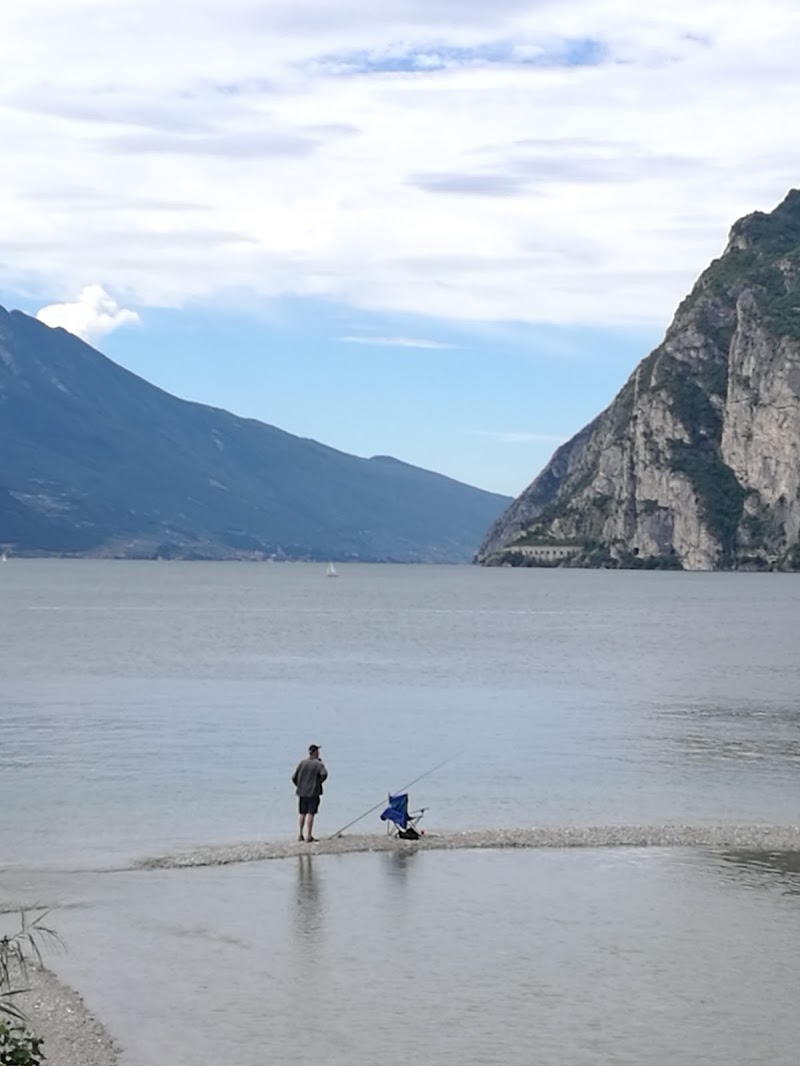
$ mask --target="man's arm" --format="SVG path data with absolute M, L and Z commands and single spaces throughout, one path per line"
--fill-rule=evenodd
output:
M 327 779 L 328 773 L 324 764 L 320 759 L 320 764 L 318 770 L 318 776 L 321 783 Z

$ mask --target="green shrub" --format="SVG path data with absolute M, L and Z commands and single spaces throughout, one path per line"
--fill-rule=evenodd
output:
M 747 279 L 756 267 L 758 258 L 757 253 L 751 250 L 734 248 L 726 254 L 713 261 L 702 275 L 697 288 L 709 290 L 716 295 L 727 295 L 733 290 L 744 287 Z
M 659 363 L 657 386 L 662 387 L 669 397 L 672 411 L 688 431 L 693 442 L 708 438 L 718 439 L 721 435 L 721 417 L 709 399 L 708 392 L 727 387 L 727 370 L 724 377 L 709 366 L 703 368 L 707 380 L 705 389 L 692 377 L 688 366 L 672 357 L 664 356 Z
M 729 562 L 734 550 L 736 533 L 742 514 L 746 491 L 740 484 L 732 470 L 709 448 L 701 448 L 673 440 L 670 465 L 673 471 L 684 474 L 691 483 L 700 507 L 702 516 L 711 533 L 721 544 L 720 566 Z
M 682 570 L 683 566 L 678 555 L 674 552 L 650 556 L 641 556 L 629 551 L 622 551 L 619 556 L 618 565 L 620 569 L 653 570 Z
M 764 545 L 768 528 L 766 517 L 762 514 L 746 514 L 742 519 L 741 525 L 749 540 L 752 546 Z
M 770 329 L 780 336 L 789 338 L 796 341 L 800 341 L 800 292 L 796 291 L 770 296 L 768 294 L 764 297 L 761 309 L 766 323 Z
M 27 982 L 28 966 L 33 963 L 42 965 L 41 944 L 52 941 L 60 942 L 58 935 L 42 923 L 47 913 L 43 911 L 31 921 L 23 910 L 20 916 L 20 928 L 14 933 L 0 937 L 0 1014 L 6 1017 L 0 1017 L 0 1066 L 37 1066 L 44 1061 L 41 1039 L 34 1036 L 27 1030 L 23 1012 L 14 999 L 27 989 L 14 986 L 17 980 Z
M 601 543 L 589 542 L 586 546 L 582 561 L 587 568 L 606 568 L 610 566 L 614 563 L 609 549 L 607 545 Z
M 0 1021 L 0 1066 L 37 1066 L 44 1062 L 44 1055 L 41 1049 L 43 1041 L 28 1032 L 20 1025 L 10 1025 L 4 1021 Z

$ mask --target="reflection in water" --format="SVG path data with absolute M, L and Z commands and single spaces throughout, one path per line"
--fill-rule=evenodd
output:
M 322 924 L 322 907 L 319 882 L 315 875 L 312 854 L 302 854 L 298 856 L 295 917 L 298 935 L 302 938 L 318 937 Z
M 732 850 L 720 854 L 724 869 L 735 877 L 738 882 L 754 888 L 777 888 L 787 895 L 800 895 L 800 852 L 786 852 L 743 850 Z
M 382 852 L 383 867 L 387 875 L 389 889 L 405 887 L 409 871 L 417 860 L 419 855 L 419 850 L 401 850 Z
M 381 860 L 382 873 L 385 875 L 383 881 L 386 892 L 386 904 L 397 919 L 402 914 L 407 919 L 414 910 L 414 895 L 409 892 L 409 875 L 419 858 L 419 853 L 416 849 L 412 850 L 399 850 L 382 853 Z

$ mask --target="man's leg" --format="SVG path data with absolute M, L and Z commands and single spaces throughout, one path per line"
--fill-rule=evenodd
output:
M 303 841 L 304 839 L 303 834 L 304 826 L 306 819 L 306 813 L 299 813 L 299 821 L 298 840 Z
M 310 842 L 314 840 L 313 833 L 313 825 L 315 816 L 314 812 L 307 815 L 307 840 Z

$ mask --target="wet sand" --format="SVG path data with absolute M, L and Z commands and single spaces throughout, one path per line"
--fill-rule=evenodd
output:
M 402 850 L 449 850 L 453 849 L 655 847 L 743 848 L 758 851 L 800 851 L 800 826 L 735 825 L 731 826 L 697 826 L 663 825 L 658 826 L 552 826 L 527 828 L 474 830 L 461 832 L 427 832 L 417 841 L 408 841 L 384 834 L 349 834 L 321 839 L 311 844 L 295 841 L 270 841 L 204 846 L 140 860 L 134 866 L 139 869 L 162 869 L 210 866 L 285 858 L 300 854 L 340 854 Z

